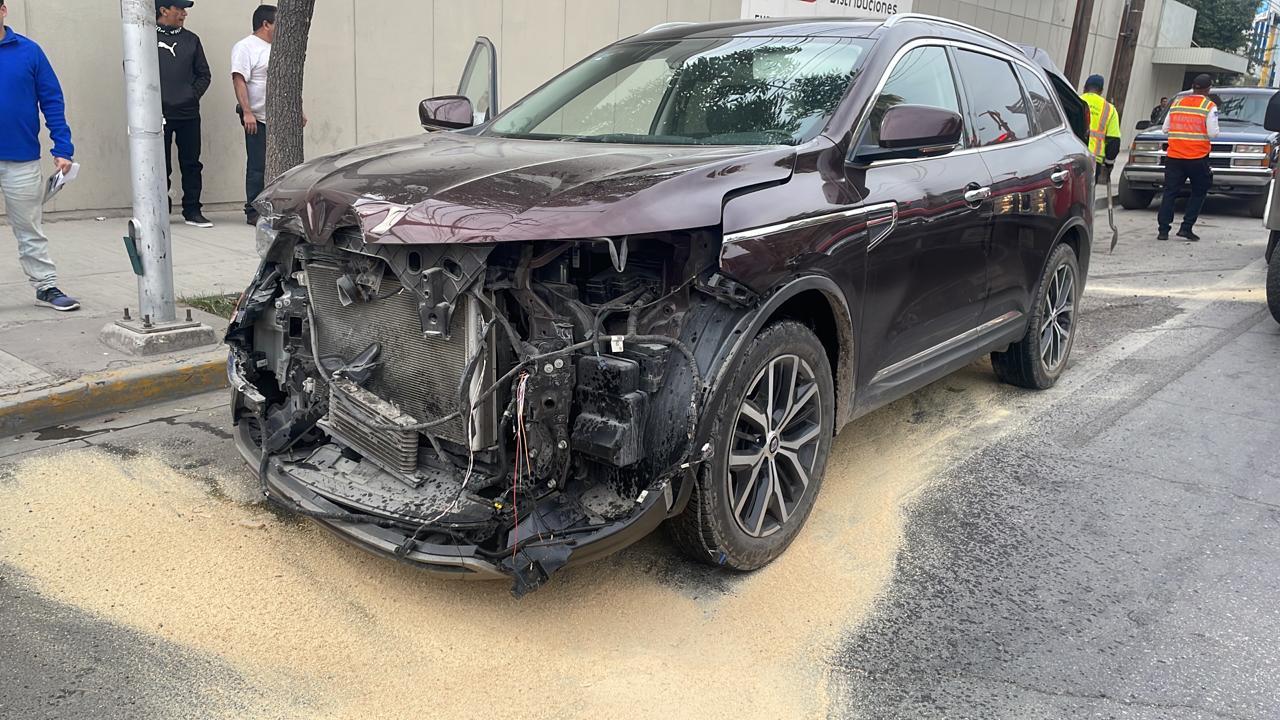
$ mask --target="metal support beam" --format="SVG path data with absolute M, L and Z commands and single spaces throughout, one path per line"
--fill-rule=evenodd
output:
M 149 316 L 153 323 L 167 323 L 177 320 L 174 294 L 169 217 L 163 142 L 163 124 L 156 36 L 155 0 L 121 0 L 127 116 L 133 201 L 133 224 L 143 272 L 138 279 L 140 316 Z

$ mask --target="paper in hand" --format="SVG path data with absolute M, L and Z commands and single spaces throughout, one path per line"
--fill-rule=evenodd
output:
M 60 170 L 51 175 L 48 181 L 44 198 L 45 203 L 49 202 L 65 185 L 75 180 L 77 176 L 80 167 L 79 163 L 72 163 L 71 168 L 65 174 Z

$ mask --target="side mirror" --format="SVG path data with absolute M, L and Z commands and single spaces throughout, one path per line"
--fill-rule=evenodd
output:
M 947 109 L 921 105 L 902 104 L 889 108 L 881 118 L 878 148 L 861 150 L 856 157 L 863 162 L 891 159 L 928 157 L 945 154 L 953 150 L 959 145 L 963 131 L 963 121 L 960 115 Z
M 1136 123 L 1135 129 L 1139 131 L 1143 131 L 1148 129 L 1154 125 L 1148 120 L 1143 120 Z
M 469 98 L 459 95 L 451 95 L 426 99 L 420 103 L 419 114 L 421 125 L 428 131 L 461 129 L 471 127 L 474 123 L 474 116 L 472 103 Z
M 1270 131 L 1280 131 L 1280 92 L 1276 92 L 1270 99 L 1266 111 L 1264 121 L 1264 127 Z

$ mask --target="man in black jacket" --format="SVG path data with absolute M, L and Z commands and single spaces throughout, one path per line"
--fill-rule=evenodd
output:
M 183 191 L 183 216 L 187 224 L 198 227 L 213 227 L 212 223 L 202 215 L 201 197 L 202 185 L 200 99 L 210 86 L 211 72 L 199 37 L 184 28 L 187 11 L 194 4 L 189 0 L 160 0 L 156 3 L 158 51 L 163 112 L 165 123 L 166 176 L 172 175 L 171 149 L 176 138 Z

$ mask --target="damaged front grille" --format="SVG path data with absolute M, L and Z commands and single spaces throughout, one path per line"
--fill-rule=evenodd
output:
M 384 273 L 375 299 L 344 303 L 338 286 L 345 273 L 338 265 L 318 260 L 307 263 L 306 271 L 313 312 L 313 332 L 320 357 L 336 357 L 348 362 L 376 342 L 382 349 L 377 365 L 363 388 L 417 422 L 429 422 L 459 409 L 458 389 L 469 359 L 481 348 L 480 335 L 483 324 L 474 303 L 466 296 L 460 296 L 451 317 L 449 338 L 425 337 L 415 295 L 407 290 L 389 270 Z M 465 447 L 469 442 L 477 449 L 492 441 L 493 400 L 486 401 L 479 407 L 474 437 L 468 439 L 466 425 L 462 418 L 438 426 L 431 432 L 439 437 Z M 383 434 L 366 430 L 357 432 L 353 426 L 369 424 L 342 398 L 332 406 L 339 422 L 348 427 L 355 449 L 376 454 L 385 451 L 382 441 L 373 442 Z M 390 441 L 400 465 L 406 466 L 417 454 L 400 447 L 402 440 Z M 492 362 L 486 361 L 478 376 L 481 383 L 492 377 Z

